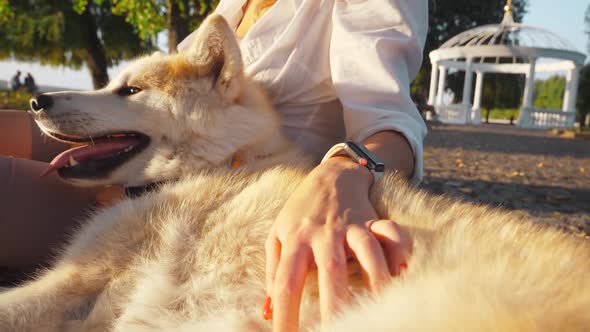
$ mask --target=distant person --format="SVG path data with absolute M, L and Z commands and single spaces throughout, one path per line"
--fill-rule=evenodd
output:
M 34 79 L 30 72 L 29 72 L 25 78 L 24 81 L 24 86 L 27 92 L 31 93 L 35 93 L 37 91 L 37 87 Z
M 22 85 L 20 79 L 21 72 L 17 70 L 16 74 L 11 78 L 10 83 L 10 87 L 12 91 L 16 91 L 21 88 Z
M 447 88 L 443 94 L 442 101 L 444 105 L 450 105 L 454 102 L 455 96 L 454 92 L 449 88 Z

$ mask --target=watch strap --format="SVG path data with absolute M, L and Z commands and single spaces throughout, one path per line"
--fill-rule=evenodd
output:
M 371 153 L 363 146 L 351 141 L 344 143 L 339 143 L 335 145 L 326 153 L 321 162 L 322 163 L 335 156 L 344 156 L 348 157 L 355 162 L 367 168 L 373 174 L 373 183 L 378 182 L 383 177 L 384 171 L 384 164 L 375 156 Z

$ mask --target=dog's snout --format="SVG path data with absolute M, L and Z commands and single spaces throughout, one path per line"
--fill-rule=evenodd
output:
M 32 111 L 35 112 L 39 112 L 43 110 L 48 110 L 53 104 L 53 98 L 47 95 L 41 94 L 30 100 L 30 106 Z

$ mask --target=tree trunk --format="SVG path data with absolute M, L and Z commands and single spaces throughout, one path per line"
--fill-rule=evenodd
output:
M 94 89 L 99 89 L 107 85 L 109 81 L 108 70 L 108 65 L 105 51 L 101 41 L 98 36 L 98 29 L 93 16 L 92 16 L 87 9 L 84 14 L 86 25 L 85 24 L 87 42 L 85 47 L 86 53 L 86 62 L 91 73 Z
M 176 53 L 176 47 L 185 37 L 189 35 L 189 31 L 188 18 L 183 14 L 179 5 L 179 0 L 166 0 L 167 10 L 167 20 L 168 40 L 168 44 L 169 54 Z M 182 0 L 185 9 L 188 8 L 188 1 Z

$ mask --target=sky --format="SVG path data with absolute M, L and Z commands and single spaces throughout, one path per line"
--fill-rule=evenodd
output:
M 554 32 L 572 43 L 581 52 L 588 54 L 587 49 L 588 37 L 585 33 L 584 14 L 586 9 L 590 4 L 590 0 L 529 0 L 528 11 L 523 20 L 525 24 L 541 27 Z M 86 68 L 76 71 L 62 67 L 41 66 L 37 63 L 27 63 L 8 60 L 10 61 L 0 61 L 0 80 L 8 81 L 13 74 L 18 70 L 25 73 L 30 72 L 34 77 L 38 85 L 60 87 L 72 89 L 92 89 L 90 74 Z M 111 78 L 115 76 L 120 69 L 126 65 L 123 64 L 108 70 Z M 159 45 L 164 45 L 161 37 Z

